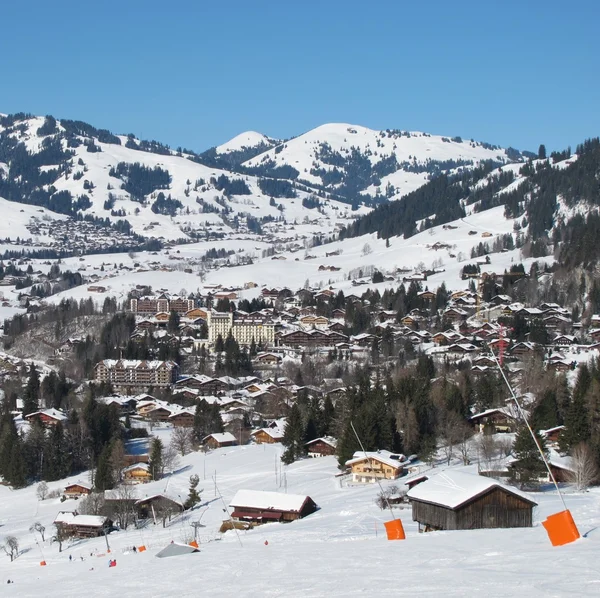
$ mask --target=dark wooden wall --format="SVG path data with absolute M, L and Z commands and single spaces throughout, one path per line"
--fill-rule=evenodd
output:
M 533 505 L 519 497 L 499 488 L 493 489 L 456 510 L 415 500 L 411 500 L 412 506 L 413 520 L 436 529 L 451 530 L 522 527 L 532 527 Z

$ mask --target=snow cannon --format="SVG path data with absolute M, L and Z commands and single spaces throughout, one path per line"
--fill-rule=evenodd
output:
M 550 540 L 553 546 L 561 546 L 575 541 L 581 537 L 577 528 L 570 511 L 567 509 L 552 515 L 549 515 L 546 520 L 541 523 L 546 530 Z
M 395 519 L 384 523 L 388 540 L 403 540 L 406 538 L 401 519 Z

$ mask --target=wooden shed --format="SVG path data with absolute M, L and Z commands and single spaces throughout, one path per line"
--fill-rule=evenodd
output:
M 413 520 L 419 522 L 419 530 L 423 526 L 425 531 L 438 530 L 461 530 L 495 528 L 532 527 L 533 507 L 537 504 L 526 494 L 490 478 L 455 470 L 448 470 L 434 476 L 410 489 L 407 494 L 412 506 Z
M 315 502 L 308 496 L 253 490 L 239 490 L 234 497 L 230 504 L 233 510 L 230 516 L 234 519 L 257 523 L 264 523 L 276 521 L 287 522 L 303 518 L 315 512 L 318 508 Z

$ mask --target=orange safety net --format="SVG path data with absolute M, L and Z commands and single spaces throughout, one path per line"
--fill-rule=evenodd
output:
M 139 553 L 146 551 L 146 547 L 143 545 L 138 547 L 138 552 L 141 552 Z
M 542 523 L 548 534 L 550 540 L 553 546 L 561 546 L 572 542 L 578 539 L 580 535 L 572 516 L 569 510 L 565 510 L 549 516 Z
M 402 523 L 400 519 L 396 519 L 388 522 L 384 522 L 384 527 L 385 525 L 388 540 L 402 540 L 406 538 Z
M 190 542 L 189 545 L 195 548 L 198 548 L 199 547 L 198 543 L 194 540 Z
M 47 564 L 45 560 L 44 560 L 40 562 L 40 566 L 46 566 Z

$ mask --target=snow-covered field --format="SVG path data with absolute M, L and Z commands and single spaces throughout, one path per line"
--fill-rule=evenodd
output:
M 114 532 L 109 536 L 111 552 L 108 556 L 104 538 L 76 541 L 59 552 L 56 544 L 37 543 L 29 525 L 40 520 L 49 534 L 58 511 L 77 509 L 77 501 L 37 500 L 34 487 L 16 491 L 0 486 L 0 537 L 16 534 L 23 552 L 12 564 L 4 554 L 0 564 L 1 596 L 62 598 L 80 596 L 163 597 L 188 596 L 354 596 L 358 595 L 483 596 L 598 596 L 600 580 L 596 564 L 600 540 L 600 493 L 567 494 L 567 503 L 584 538 L 561 548 L 552 547 L 539 521 L 562 508 L 555 493 L 535 493 L 534 528 L 521 529 L 418 533 L 409 508 L 395 510 L 402 520 L 407 536 L 405 541 L 387 541 L 382 523 L 390 519 L 389 511 L 381 511 L 374 503 L 378 486 L 349 486 L 340 482 L 334 457 L 304 460 L 283 468 L 279 465 L 280 445 L 254 445 L 217 450 L 206 455 L 194 453 L 182 459 L 177 474 L 139 488 L 147 496 L 162 490 L 185 499 L 190 474 L 199 474 L 203 490 L 201 506 L 181 518 L 174 518 L 166 528 L 151 523 L 146 529 Z M 226 507 L 238 489 L 258 489 L 285 492 L 310 495 L 321 508 L 314 515 L 290 524 L 269 524 L 237 535 L 232 530 L 221 536 L 217 531 L 223 519 L 227 519 Z M 158 560 L 154 555 L 172 540 L 183 543 L 193 537 L 190 521 L 201 520 L 200 553 Z M 133 553 L 130 547 L 143 545 L 149 549 L 143 553 Z M 117 567 L 108 568 L 108 558 L 117 558 Z M 51 488 L 63 488 L 66 481 L 49 484 Z M 39 566 L 43 557 L 48 566 Z

